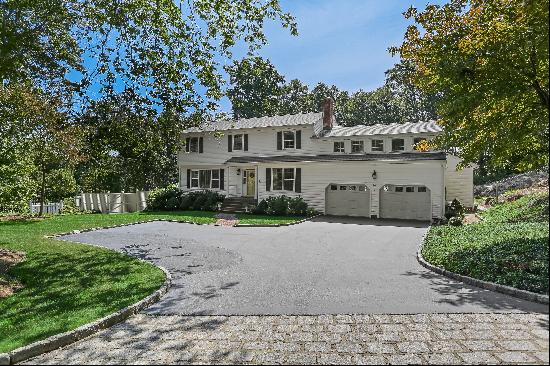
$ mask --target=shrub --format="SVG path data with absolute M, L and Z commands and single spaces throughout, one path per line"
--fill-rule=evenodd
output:
M 306 215 L 308 209 L 308 205 L 307 204 L 303 199 L 302 197 L 296 197 L 289 199 L 288 207 L 289 213 L 290 214 L 300 216 Z
M 64 198 L 63 201 L 63 206 L 60 212 L 62 214 L 75 214 L 80 213 L 82 212 L 79 207 L 76 206 L 76 203 L 74 198 Z
M 292 215 L 302 216 L 308 214 L 308 206 L 302 197 L 294 197 L 294 198 L 283 195 L 279 196 L 271 196 L 259 202 L 259 204 L 254 208 L 253 213 L 258 214 L 265 214 L 277 216 Z
M 445 216 L 447 219 L 451 219 L 453 217 L 458 217 L 462 219 L 464 218 L 465 209 L 461 202 L 457 199 L 454 199 L 450 204 L 446 206 L 445 212 Z
M 453 216 L 448 220 L 448 224 L 452 226 L 462 226 L 463 224 L 463 220 L 462 218 L 457 216 Z
M 268 204 L 266 200 L 265 199 L 261 201 L 260 201 L 257 206 L 253 209 L 253 213 L 256 214 L 266 214 L 267 212 Z
M 213 211 L 217 209 L 218 203 L 224 201 L 224 196 L 216 192 L 208 191 L 196 191 L 185 193 L 177 187 L 173 186 L 169 187 L 152 190 L 147 200 L 147 211 L 162 210 L 166 210 L 170 211 L 177 210 L 190 210 Z

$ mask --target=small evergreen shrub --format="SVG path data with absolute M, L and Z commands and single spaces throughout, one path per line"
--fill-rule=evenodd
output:
M 309 213 L 308 204 L 303 199 L 302 197 L 290 197 L 283 195 L 279 196 L 271 196 L 259 202 L 253 211 L 256 214 L 265 214 L 275 216 L 283 216 L 287 215 L 300 216 L 304 216 Z
M 216 192 L 204 190 L 205 191 L 195 191 L 186 193 L 177 187 L 171 186 L 172 187 L 161 188 L 152 190 L 147 200 L 147 211 L 164 211 L 187 210 L 214 211 L 218 209 L 218 203 L 223 202 L 224 196 Z

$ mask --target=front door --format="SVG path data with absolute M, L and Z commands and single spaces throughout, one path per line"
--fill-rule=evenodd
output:
M 256 170 L 253 169 L 249 170 L 245 170 L 246 190 L 246 196 L 249 196 L 254 197 L 255 195 L 255 190 L 256 182 L 255 171 Z

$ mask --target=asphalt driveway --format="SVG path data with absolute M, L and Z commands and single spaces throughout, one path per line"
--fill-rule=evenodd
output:
M 353 219 L 334 219 L 322 217 L 313 221 L 288 227 L 270 228 L 250 227 L 246 228 L 207 226 L 162 222 L 155 222 L 70 235 L 62 239 L 107 246 L 153 262 L 168 269 L 173 274 L 173 287 L 161 301 L 145 311 L 150 314 L 215 315 L 334 314 L 360 314 L 389 313 L 393 314 L 475 312 L 547 312 L 549 307 L 466 285 L 428 271 L 418 264 L 415 256 L 418 246 L 427 230 L 427 225 L 409 222 Z

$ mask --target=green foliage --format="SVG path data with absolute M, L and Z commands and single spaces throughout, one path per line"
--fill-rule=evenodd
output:
M 412 70 L 410 65 L 398 64 L 386 72 L 386 83 L 381 87 L 369 92 L 360 90 L 352 94 L 339 90 L 336 86 L 319 83 L 311 90 L 299 80 L 294 79 L 287 82 L 270 61 L 257 57 L 236 61 L 226 69 L 230 76 L 231 85 L 228 91 L 228 96 L 232 103 L 234 118 L 242 118 L 314 112 L 320 112 L 322 101 L 327 97 L 331 97 L 335 102 L 335 115 L 339 124 L 348 125 L 386 123 L 397 123 L 433 119 L 437 117 L 435 110 L 435 102 L 437 98 L 433 95 L 427 95 L 411 83 Z
M 151 191 L 147 199 L 147 211 L 167 211 L 186 210 L 209 211 L 216 211 L 219 203 L 223 202 L 224 196 L 216 192 L 207 190 L 201 191 L 195 191 L 187 193 L 184 192 L 176 186 L 169 186 L 171 187 L 155 189 Z
M 63 200 L 65 198 L 74 197 L 78 191 L 78 186 L 77 186 L 73 171 L 68 169 L 61 168 L 59 169 L 55 169 L 49 172 L 46 176 L 46 184 L 45 197 L 47 201 L 56 202 Z
M 539 293 L 548 293 L 549 238 L 548 217 L 548 193 L 524 196 L 514 201 L 501 203 L 482 213 L 483 221 L 459 227 L 445 226 L 433 226 L 427 235 L 423 249 L 423 256 L 432 264 L 444 267 L 448 270 L 472 277 Z
M 83 212 L 80 209 L 76 204 L 75 199 L 71 197 L 72 198 L 64 198 L 62 202 L 63 202 L 63 207 L 60 213 L 65 215 L 78 214 Z
M 34 195 L 36 187 L 36 182 L 33 178 L 36 169 L 32 161 L 32 157 L 19 148 L 11 148 L 4 140 L 0 140 L 0 213 L 13 213 L 11 212 L 22 213 L 28 211 L 29 203 L 32 199 Z
M 548 128 L 549 108 L 549 25 L 548 0 L 533 1 L 511 0 L 497 1 L 469 0 L 453 0 L 443 6 L 429 5 L 423 12 L 411 7 L 405 16 L 417 23 L 408 28 L 402 45 L 392 50 L 414 69 L 413 82 L 428 94 L 436 93 L 440 98 L 437 104 L 441 118 L 439 122 L 446 128 L 444 134 L 437 142 L 441 148 L 457 148 L 465 164 L 474 162 L 481 156 L 490 157 L 490 166 L 527 170 L 548 164 L 549 132 Z
M 290 197 L 283 195 L 279 196 L 272 196 L 260 201 L 253 211 L 256 214 L 264 214 L 276 216 L 283 216 L 287 215 L 300 216 L 305 216 L 308 212 L 308 206 L 302 197 Z
M 455 218 L 458 220 L 463 220 L 464 218 L 465 213 L 465 209 L 463 205 L 458 199 L 454 199 L 450 204 L 446 205 L 445 210 L 445 217 L 448 219 Z

